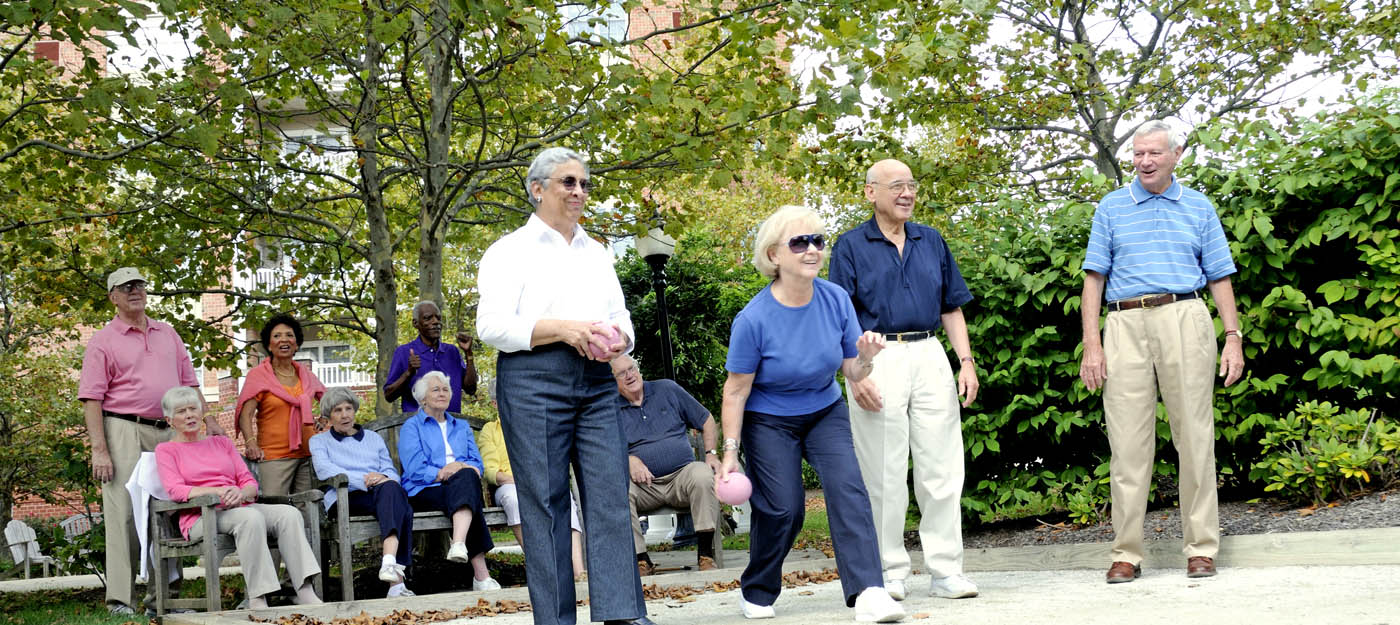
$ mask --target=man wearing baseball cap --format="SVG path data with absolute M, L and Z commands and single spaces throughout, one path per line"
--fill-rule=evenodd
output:
M 163 393 L 175 386 L 200 386 L 184 342 L 170 325 L 146 317 L 147 281 L 137 268 L 123 267 L 111 273 L 107 278 L 108 297 L 117 310 L 116 316 L 92 337 L 87 346 L 79 381 L 79 392 L 92 449 L 93 476 L 101 481 L 106 535 L 107 605 L 113 614 L 133 614 L 135 571 L 138 544 L 131 507 L 131 500 L 125 486 L 143 451 L 153 451 L 156 445 L 171 438 L 160 404 Z M 206 419 L 210 435 L 225 435 L 212 413 Z

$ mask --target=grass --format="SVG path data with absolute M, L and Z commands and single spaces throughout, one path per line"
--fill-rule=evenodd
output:
M 47 590 L 23 593 L 0 593 L 0 625 L 122 625 L 128 623 L 146 624 L 147 620 L 143 615 L 118 616 L 110 614 L 105 607 L 105 592 L 102 588 L 91 589 Z

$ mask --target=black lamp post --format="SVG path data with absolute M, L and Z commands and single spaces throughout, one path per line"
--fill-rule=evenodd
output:
M 664 268 L 667 262 L 674 253 L 676 241 L 659 228 L 652 228 L 647 234 L 636 238 L 636 249 L 651 268 L 653 287 L 656 295 L 658 308 L 658 321 L 661 333 L 664 374 L 667 379 L 675 379 L 671 336 L 669 326 L 668 312 L 665 295 L 666 279 Z

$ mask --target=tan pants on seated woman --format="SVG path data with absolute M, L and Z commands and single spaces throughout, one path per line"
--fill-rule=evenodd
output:
M 306 539 L 303 516 L 294 506 L 280 504 L 252 504 L 243 507 L 217 511 L 217 532 L 232 535 L 240 561 L 249 600 L 277 591 L 280 587 L 276 566 L 272 559 L 267 537 L 274 537 L 294 588 L 301 586 L 313 576 L 321 572 L 317 559 Z M 202 518 L 191 528 L 190 539 L 204 537 L 205 523 Z

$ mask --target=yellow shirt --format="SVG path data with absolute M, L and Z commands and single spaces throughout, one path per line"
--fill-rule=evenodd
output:
M 491 486 L 498 486 L 496 475 L 498 471 L 513 476 L 499 420 L 486 422 L 477 436 L 477 444 L 483 460 L 486 480 Z

